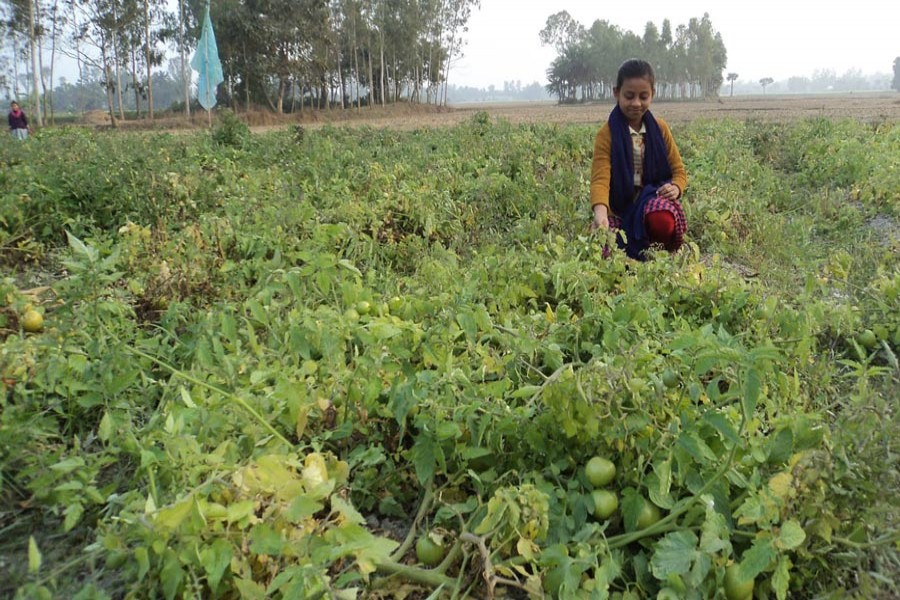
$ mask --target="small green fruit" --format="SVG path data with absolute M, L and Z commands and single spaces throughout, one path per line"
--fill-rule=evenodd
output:
M 602 487 L 612 482 L 615 477 L 616 471 L 616 465 L 604 457 L 596 456 L 589 460 L 585 467 L 585 473 L 588 480 L 594 488 Z
M 419 561 L 426 566 L 433 567 L 437 565 L 443 560 L 445 553 L 445 549 L 442 543 L 434 539 L 436 536 L 430 533 L 426 533 L 420 537 L 416 544 L 416 555 Z
M 728 566 L 725 573 L 724 584 L 727 600 L 751 600 L 753 595 L 754 585 L 754 580 L 742 582 L 738 579 L 739 571 L 739 565 L 735 563 Z
M 661 516 L 659 508 L 651 502 L 645 499 L 644 498 L 642 508 L 637 521 L 637 529 L 639 530 L 646 529 L 660 520 Z
M 857 336 L 857 342 L 862 346 L 870 350 L 874 348 L 877 343 L 877 338 L 874 332 L 870 329 L 866 329 Z
M 616 494 L 607 490 L 595 490 L 591 493 L 594 504 L 594 516 L 600 519 L 608 519 L 617 509 L 619 504 Z

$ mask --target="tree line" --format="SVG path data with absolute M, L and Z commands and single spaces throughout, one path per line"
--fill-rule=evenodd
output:
M 689 99 L 717 96 L 722 85 L 727 53 L 721 34 L 714 29 L 708 13 L 699 19 L 693 18 L 685 25 L 678 25 L 675 29 L 667 18 L 659 28 L 652 22 L 647 23 L 642 36 L 614 25 L 605 20 L 596 20 L 589 28 L 578 22 L 565 10 L 549 16 L 539 36 L 541 43 L 555 48 L 557 55 L 547 72 L 549 92 L 561 102 L 588 101 L 611 98 L 619 65 L 629 58 L 640 57 L 650 62 L 655 67 L 657 96 L 668 99 Z
M 279 112 L 317 108 L 358 108 L 401 101 L 446 105 L 450 64 L 461 52 L 464 32 L 473 9 L 478 7 L 481 0 L 215 0 L 210 10 L 226 81 L 218 90 L 219 101 L 237 108 L 263 106 Z M 207 0 L 179 0 L 174 10 L 166 0 L 0 0 L 0 84 L 13 97 L 27 95 L 37 122 L 53 115 L 52 90 L 54 67 L 61 54 L 76 61 L 80 81 L 87 81 L 87 73 L 99 73 L 111 121 L 125 118 L 126 105 L 135 104 L 138 115 L 154 118 L 154 77 L 170 51 L 176 52 L 186 111 L 190 106 L 190 74 L 187 62 L 198 39 Z M 125 94 L 133 96 L 133 102 L 125 102 Z

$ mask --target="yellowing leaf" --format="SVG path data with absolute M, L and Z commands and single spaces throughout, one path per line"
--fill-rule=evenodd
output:
M 788 472 L 782 472 L 773 476 L 769 481 L 768 486 L 774 495 L 782 499 L 787 499 L 792 492 L 793 476 Z
M 174 504 L 159 510 L 155 517 L 155 521 L 160 527 L 171 530 L 176 530 L 184 520 L 190 514 L 193 504 L 193 496 L 189 496 Z
M 780 534 L 777 540 L 777 544 L 780 548 L 790 550 L 794 549 L 801 545 L 806 539 L 806 533 L 800 524 L 794 520 L 789 520 L 782 524 Z
M 530 561 L 534 560 L 534 559 L 540 551 L 539 547 L 531 540 L 524 537 L 520 537 L 517 543 L 517 550 L 520 555 Z

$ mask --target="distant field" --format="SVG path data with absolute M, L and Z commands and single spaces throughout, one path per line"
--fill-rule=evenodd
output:
M 294 115 L 277 116 L 267 111 L 240 114 L 255 132 L 275 131 L 296 124 L 314 128 L 331 124 L 407 130 L 423 127 L 438 127 L 453 126 L 469 120 L 477 112 L 485 112 L 513 123 L 597 124 L 605 118 L 612 106 L 611 102 L 565 106 L 550 102 L 514 102 L 510 103 L 471 103 L 452 105 L 448 108 L 402 104 L 384 107 L 321 111 L 307 111 Z M 656 102 L 654 112 L 672 123 L 686 123 L 701 119 L 748 119 L 772 122 L 787 122 L 810 117 L 852 118 L 864 121 L 900 121 L 900 94 L 892 93 L 845 94 L 797 96 L 792 95 L 744 96 L 697 102 Z M 146 122 L 130 120 L 119 124 L 122 129 L 152 129 L 157 130 L 186 129 L 184 118 L 165 116 L 156 119 L 151 127 Z M 81 124 L 104 127 L 109 125 L 106 112 L 93 111 L 81 118 Z M 208 127 L 206 113 L 194 113 L 189 130 Z
M 880 93 L 803 96 L 748 96 L 699 102 L 659 102 L 654 105 L 654 112 L 670 122 L 681 123 L 704 119 L 754 119 L 768 121 L 790 121 L 811 117 L 841 118 L 845 117 L 869 121 L 900 121 L 900 94 Z M 470 119 L 474 113 L 483 111 L 514 123 L 559 123 L 582 124 L 595 123 L 604 119 L 612 105 L 611 103 L 565 106 L 552 103 L 524 103 L 475 103 L 452 106 L 448 111 L 411 115 L 408 110 L 376 109 L 370 111 L 363 109 L 358 116 L 352 111 L 337 122 L 350 124 L 407 129 L 429 127 L 451 126 Z M 312 125 L 320 125 L 334 121 L 327 118 Z

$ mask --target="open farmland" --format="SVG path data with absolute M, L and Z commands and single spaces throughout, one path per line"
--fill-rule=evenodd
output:
M 425 116 L 383 115 L 348 128 L 329 124 L 253 132 L 230 120 L 210 132 L 168 133 L 44 130 L 26 144 L 0 143 L 0 549 L 0 595 L 21 598 L 742 598 L 891 598 L 900 583 L 900 437 L 896 402 L 900 393 L 900 130 L 895 96 L 876 96 L 857 111 L 855 98 L 741 100 L 655 106 L 672 124 L 688 169 L 688 245 L 681 253 L 635 264 L 616 252 L 603 259 L 604 236 L 588 236 L 587 182 L 595 127 L 606 107 L 480 107 Z

